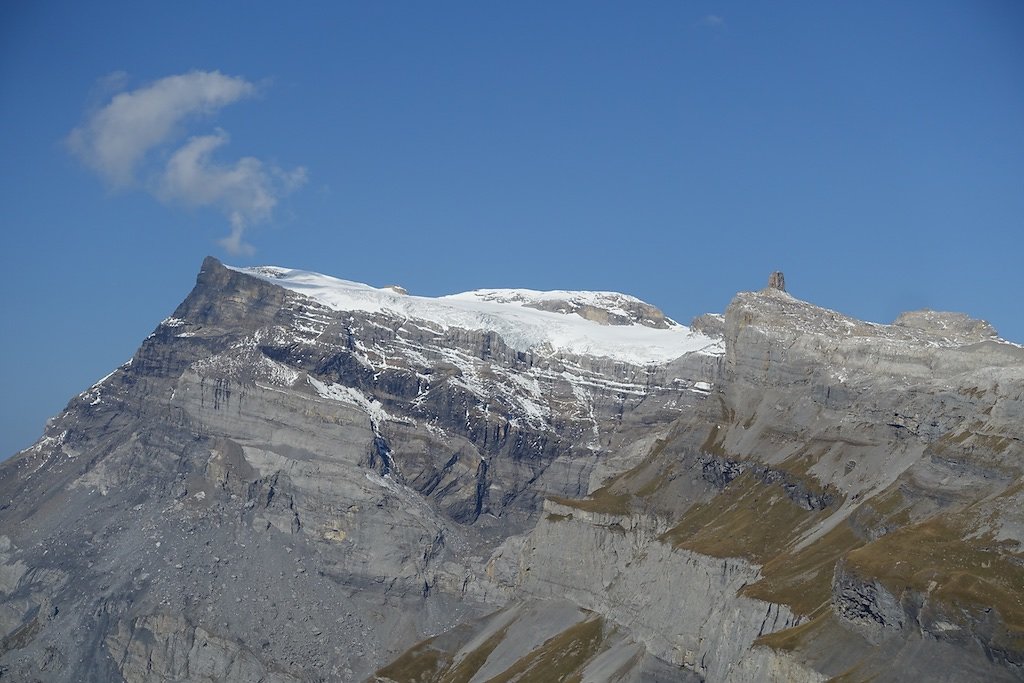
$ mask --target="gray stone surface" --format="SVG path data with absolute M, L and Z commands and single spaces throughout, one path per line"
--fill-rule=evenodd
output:
M 374 313 L 340 312 L 207 259 L 193 291 L 123 367 L 70 401 L 35 445 L 0 466 L 0 679 L 19 681 L 355 681 L 365 679 L 415 644 L 438 634 L 458 652 L 472 652 L 466 633 L 487 623 L 511 634 L 477 678 L 482 680 L 544 647 L 545 639 L 597 615 L 607 627 L 602 650 L 578 671 L 586 681 L 820 681 L 854 669 L 878 680 L 1020 680 L 1023 657 L 997 603 L 950 611 L 925 587 L 896 587 L 883 576 L 862 575 L 855 561 L 837 563 L 823 617 L 744 594 L 768 570 L 749 556 L 721 557 L 673 546 L 663 535 L 700 504 L 729 511 L 737 482 L 746 481 L 814 523 L 793 529 L 778 557 L 821 546 L 833 530 L 848 529 L 862 546 L 935 519 L 958 530 L 957 542 L 1017 567 L 1024 535 L 1024 348 L 999 340 L 989 325 L 959 314 L 914 312 L 889 325 L 865 323 L 793 298 L 780 286 L 737 296 L 723 316 L 701 316 L 693 326 L 725 340 L 725 356 L 691 354 L 667 364 L 642 367 L 601 358 L 511 350 L 494 332 L 451 328 Z M 663 325 L 658 309 L 623 298 L 607 308 L 554 301 L 541 306 L 609 324 Z M 763 637 L 793 628 L 801 635 L 789 649 L 764 644 Z M 871 506 L 895 500 L 883 516 Z

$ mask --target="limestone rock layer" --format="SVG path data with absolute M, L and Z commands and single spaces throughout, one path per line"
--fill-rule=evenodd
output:
M 70 401 L 35 445 L 0 464 L 0 679 L 18 681 L 627 681 L 1022 680 L 1024 669 L 1024 348 L 999 339 L 989 325 L 960 314 L 913 312 L 888 325 L 862 322 L 793 298 L 779 276 L 767 290 L 737 295 L 723 316 L 704 315 L 687 329 L 640 300 L 614 293 L 483 290 L 434 300 L 278 268 L 233 269 L 207 258 L 191 293 L 123 366 Z

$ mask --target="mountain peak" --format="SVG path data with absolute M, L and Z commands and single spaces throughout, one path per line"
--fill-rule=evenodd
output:
M 992 338 L 992 327 L 961 314 L 917 311 L 886 325 L 864 322 L 795 298 L 777 287 L 738 294 L 723 316 L 706 313 L 686 329 L 635 297 L 617 293 L 484 289 L 434 299 L 281 267 L 230 268 L 209 257 L 186 299 L 144 341 L 131 360 L 71 400 L 37 443 L 0 466 L 0 669 L 13 680 L 86 681 L 126 680 L 407 681 L 426 671 L 432 678 L 755 681 L 782 670 L 787 680 L 816 681 L 854 671 L 865 678 L 1011 681 L 1020 679 L 1024 524 L 1024 349 Z

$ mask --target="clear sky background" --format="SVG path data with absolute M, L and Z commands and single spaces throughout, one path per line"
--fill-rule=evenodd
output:
M 0 4 L 0 223 L 2 235 L 0 458 L 29 445 L 68 400 L 130 357 L 144 337 L 186 297 L 205 254 L 239 265 L 276 263 L 431 296 L 482 287 L 601 289 L 637 294 L 683 323 L 705 311 L 723 311 L 735 291 L 761 288 L 772 269 L 783 269 L 793 295 L 865 319 L 889 323 L 900 311 L 924 307 L 963 311 L 990 320 L 1006 338 L 1024 342 L 1024 2 L 983 0 L 903 2 L 323 2 L 56 2 L 13 0 Z

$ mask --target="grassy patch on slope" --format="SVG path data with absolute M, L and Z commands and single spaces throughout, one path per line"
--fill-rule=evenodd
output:
M 620 515 L 628 515 L 631 510 L 630 502 L 631 498 L 630 494 L 624 494 L 613 493 L 607 485 L 592 492 L 588 498 L 582 499 L 573 499 L 555 495 L 547 496 L 550 500 L 558 504 L 584 511 L 607 514 Z
M 749 597 L 770 602 L 788 604 L 796 614 L 811 615 L 830 603 L 831 597 L 831 587 L 835 564 L 850 550 L 864 543 L 846 523 L 841 523 L 814 543 L 798 551 L 783 553 L 769 560 L 762 568 L 762 579 L 743 588 L 741 593 Z
M 741 557 L 762 564 L 779 554 L 805 530 L 820 522 L 829 513 L 808 511 L 792 502 L 780 488 L 760 482 L 751 472 L 745 472 L 731 482 L 718 496 L 707 502 L 694 505 L 687 511 L 677 525 L 661 536 L 662 542 L 716 557 Z
M 764 645 L 777 650 L 794 651 L 810 636 L 820 629 L 832 616 L 830 612 L 824 611 L 814 618 L 794 627 L 759 636 L 754 642 L 755 645 Z
M 555 495 L 547 496 L 555 503 L 585 511 L 607 514 L 628 515 L 632 510 L 632 500 L 634 496 L 646 497 L 656 492 L 658 488 L 664 485 L 666 478 L 655 468 L 650 467 L 663 452 L 669 439 L 657 439 L 650 452 L 640 463 L 629 470 L 622 472 L 608 480 L 605 485 L 594 491 L 585 499 L 573 499 Z
M 438 679 L 440 683 L 468 683 L 474 675 L 486 662 L 494 650 L 507 636 L 508 625 L 493 634 L 481 644 L 448 670 Z
M 542 681 L 549 682 L 579 683 L 583 669 L 605 646 L 604 618 L 594 617 L 578 623 L 550 638 L 538 647 L 527 653 L 504 671 L 489 679 L 489 683 L 506 683 Z M 392 663 L 376 672 L 375 680 L 380 682 L 389 681 L 396 683 L 468 683 L 485 664 L 493 652 L 506 639 L 509 626 L 505 625 L 458 661 L 453 661 L 453 653 L 438 648 L 435 637 L 412 647 Z
M 1010 545 L 983 538 L 965 537 L 964 530 L 941 518 L 933 519 L 897 530 L 847 554 L 847 566 L 858 575 L 879 580 L 897 596 L 907 589 L 929 594 L 929 599 L 976 614 L 993 607 L 999 614 L 1013 640 L 1024 645 L 1024 568 L 1021 557 L 1011 551 Z
M 393 681 L 397 683 L 431 683 L 437 680 L 441 671 L 445 669 L 450 661 L 450 655 L 434 647 L 435 638 L 431 638 L 413 646 L 390 664 L 376 672 L 375 677 L 377 681 Z
M 546 641 L 544 644 L 519 660 L 503 673 L 491 679 L 488 683 L 507 683 L 536 681 L 574 683 L 580 681 L 583 667 L 596 655 L 601 651 L 604 640 L 604 620 L 598 617 L 578 623 Z

